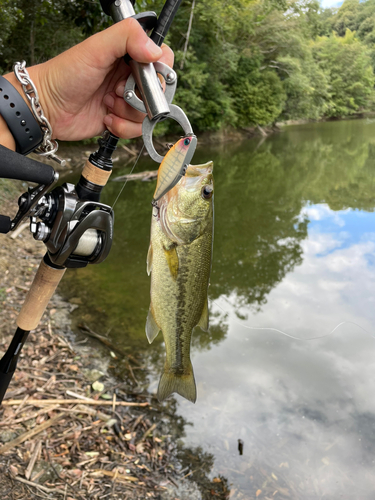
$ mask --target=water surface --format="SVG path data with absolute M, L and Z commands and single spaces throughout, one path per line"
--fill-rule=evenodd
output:
M 264 141 L 255 140 L 198 148 L 194 163 L 214 161 L 215 193 L 215 235 L 213 268 L 209 292 L 211 325 L 210 333 L 194 330 L 192 357 L 198 389 L 198 400 L 195 406 L 177 396 L 176 413 L 186 420 L 182 435 L 182 446 L 191 451 L 184 458 L 201 455 L 203 461 L 193 475 L 205 464 L 204 474 L 210 479 L 220 476 L 232 499 L 274 498 L 314 499 L 373 499 L 375 494 L 375 221 L 374 211 L 375 151 L 375 122 L 366 119 L 290 127 Z M 150 203 L 155 183 L 129 182 L 116 206 L 115 237 L 112 253 L 104 264 L 71 273 L 64 290 L 72 296 L 80 296 L 84 303 L 75 314 L 100 333 L 108 332 L 112 340 L 132 352 L 142 352 L 150 368 L 148 391 L 155 392 L 164 357 L 164 346 L 160 335 L 150 347 L 143 332 L 149 304 L 149 277 L 145 274 L 150 225 Z M 113 182 L 106 188 L 103 201 L 112 204 L 121 186 Z M 138 171 L 153 169 L 153 162 L 142 160 L 137 167 Z M 205 498 L 214 498 L 206 486 L 201 486 Z M 238 453 L 238 438 L 244 442 L 243 455 Z M 127 167 L 121 167 L 114 175 L 124 173 Z

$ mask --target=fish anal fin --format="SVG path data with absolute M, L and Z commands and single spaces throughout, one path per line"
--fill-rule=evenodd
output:
M 163 401 L 169 396 L 174 393 L 178 393 L 183 397 L 195 404 L 197 396 L 195 380 L 192 366 L 191 363 L 188 373 L 180 375 L 175 374 L 166 367 L 160 379 L 159 383 L 157 396 L 160 403 Z
M 208 301 L 208 297 L 205 302 L 201 317 L 197 325 L 198 326 L 205 332 L 208 332 L 209 328 L 209 320 Z
M 146 322 L 146 325 L 145 329 L 147 338 L 150 344 L 152 343 L 155 338 L 156 338 L 160 330 L 160 329 L 155 320 L 153 315 L 151 306 L 150 306 Z
M 147 273 L 149 276 L 152 270 L 153 258 L 153 253 L 152 244 L 150 243 L 147 256 Z
M 175 281 L 177 279 L 179 266 L 179 261 L 176 246 L 172 246 L 172 247 L 168 249 L 164 247 L 164 250 L 168 265 L 171 275 Z

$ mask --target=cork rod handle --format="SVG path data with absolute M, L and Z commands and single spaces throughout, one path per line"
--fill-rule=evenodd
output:
M 17 322 L 18 327 L 26 331 L 32 330 L 36 328 L 51 298 L 64 274 L 66 269 L 56 269 L 51 267 L 42 260 L 18 317 Z
M 82 172 L 82 176 L 88 181 L 96 185 L 101 186 L 105 186 L 111 174 L 111 170 L 109 171 L 101 169 L 92 164 L 89 160 L 87 160 L 84 167 Z

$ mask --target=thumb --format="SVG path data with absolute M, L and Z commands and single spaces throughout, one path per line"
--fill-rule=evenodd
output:
M 85 40 L 82 44 L 86 50 L 86 54 L 92 61 L 93 65 L 102 68 L 112 65 L 117 59 L 121 58 L 128 53 L 135 61 L 146 63 L 157 61 L 162 55 L 162 49 L 155 44 L 147 35 L 136 19 L 128 18 Z

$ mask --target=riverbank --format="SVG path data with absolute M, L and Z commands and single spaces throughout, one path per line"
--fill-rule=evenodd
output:
M 151 395 L 128 393 L 123 390 L 127 382 L 117 380 L 109 375 L 111 356 L 119 356 L 114 353 L 104 356 L 100 346 L 89 346 L 85 339 L 76 342 L 70 327 L 70 313 L 76 305 L 67 302 L 55 293 L 38 328 L 31 333 L 21 355 L 18 367 L 0 410 L 0 491 L 4 499 L 48 498 L 69 500 L 109 498 L 116 499 L 200 499 L 195 483 L 188 482 L 177 458 L 176 447 L 171 430 L 173 417 Z M 44 252 L 44 246 L 33 239 L 27 230 L 14 239 L 2 234 L 0 245 L 0 287 L 1 313 L 0 352 L 4 352 L 14 333 L 16 317 Z M 11 186 L 7 196 L 2 196 L 0 213 L 14 214 L 17 206 L 7 198 L 14 193 Z M 137 356 L 128 355 L 129 376 L 143 367 Z M 2 194 L 7 191 L 3 184 Z
M 210 131 L 198 133 L 198 145 L 211 145 L 219 143 L 238 142 L 257 137 L 265 139 L 273 134 L 282 132 L 286 128 L 290 126 L 306 125 L 310 123 L 319 123 L 333 121 L 342 121 L 364 119 L 373 119 L 375 116 L 375 112 L 366 112 L 348 116 L 335 118 L 322 118 L 317 120 L 309 119 L 296 119 L 277 122 L 271 125 L 246 127 L 239 129 L 229 127 L 216 131 Z M 98 149 L 97 138 L 93 138 L 92 140 L 73 143 L 65 142 L 60 142 L 60 150 L 61 156 L 67 160 L 68 169 L 76 169 L 82 167 L 90 154 Z M 114 164 L 119 161 L 126 164 L 135 161 L 143 146 L 143 141 L 140 136 L 139 138 L 130 140 L 120 140 L 116 150 L 113 156 Z M 175 143 L 179 136 L 176 134 L 153 138 L 154 145 L 160 154 L 165 155 L 171 145 Z M 142 155 L 146 157 L 149 155 L 144 148 Z M 40 156 L 35 155 L 36 160 L 43 161 Z

